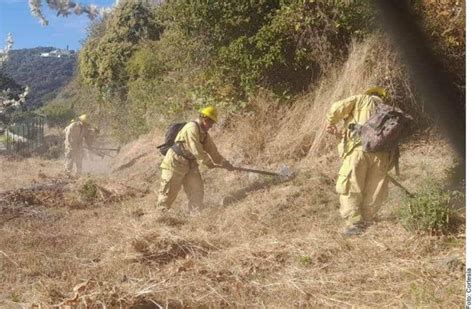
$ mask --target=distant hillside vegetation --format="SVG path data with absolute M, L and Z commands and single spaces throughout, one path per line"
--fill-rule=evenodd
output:
M 10 93 L 14 96 L 13 97 L 17 99 L 19 94 L 23 91 L 23 87 L 16 82 L 11 78 L 2 72 L 0 70 L 0 91 L 10 89 Z
M 27 105 L 37 107 L 54 98 L 62 87 L 68 83 L 72 78 L 74 74 L 76 62 L 76 56 L 73 51 L 70 56 L 62 55 L 59 57 L 55 55 L 48 57 L 42 57 L 41 53 L 49 53 L 57 49 L 52 47 L 38 47 L 36 48 L 28 49 L 12 50 L 8 61 L 5 66 L 5 73 L 17 83 L 23 86 L 29 86 L 30 92 L 28 98 Z

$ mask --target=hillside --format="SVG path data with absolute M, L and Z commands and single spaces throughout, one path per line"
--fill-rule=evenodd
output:
M 405 230 L 398 221 L 396 213 L 403 200 L 403 192 L 392 187 L 389 200 L 383 208 L 378 222 L 361 237 L 348 239 L 339 235 L 341 220 L 337 211 L 337 197 L 333 190 L 338 161 L 334 152 L 309 157 L 304 162 L 252 160 L 241 165 L 277 171 L 281 164 L 288 164 L 298 175 L 287 182 L 252 189 L 252 185 L 263 179 L 242 173 L 230 173 L 219 170 L 204 171 L 207 209 L 194 218 L 187 214 L 185 199 L 181 192 L 172 214 L 160 217 L 154 206 L 158 181 L 157 166 L 161 158 L 154 149 L 162 132 L 155 132 L 125 147 L 117 158 L 106 163 L 93 156 L 85 167 L 92 175 L 71 183 L 59 176 L 63 162 L 32 159 L 25 161 L 2 161 L 2 170 L 17 170 L 15 176 L 2 184 L 2 188 L 28 187 L 27 182 L 38 185 L 56 183 L 56 187 L 45 187 L 37 191 L 15 190 L 2 197 L 2 264 L 0 306 L 8 308 L 23 306 L 79 305 L 136 308 L 167 307 L 171 308 L 218 307 L 299 307 L 436 307 L 447 308 L 460 307 L 464 301 L 464 233 L 444 237 L 415 235 Z M 412 191 L 419 191 L 425 179 L 442 179 L 444 170 L 452 166 L 453 153 L 442 140 L 434 139 L 410 143 L 402 153 L 402 182 Z M 213 132 L 225 155 L 235 161 L 239 143 L 229 143 L 229 137 L 236 138 L 248 124 L 244 123 L 231 134 L 219 129 Z M 100 188 L 95 198 L 87 201 L 79 192 L 89 178 Z M 246 197 L 230 205 L 222 206 L 219 200 L 243 188 L 247 188 Z M 102 173 L 95 174 L 101 164 L 107 164 L 108 168 L 101 167 Z M 129 162 L 133 164 L 114 172 Z
M 103 161 L 94 155 L 90 157 L 85 167 L 90 176 L 71 181 L 60 176 L 62 161 L 45 161 L 39 158 L 2 161 L 2 169 L 19 171 L 1 186 L 12 191 L 2 195 L 2 243 L 1 305 L 6 307 L 64 305 L 105 306 L 130 308 L 259 307 L 434 307 L 447 308 L 460 307 L 464 302 L 465 239 L 462 209 L 458 230 L 447 236 L 415 234 L 403 228 L 397 213 L 405 201 L 403 191 L 393 187 L 376 223 L 360 237 L 346 238 L 340 235 L 342 221 L 338 213 L 338 198 L 333 189 L 339 163 L 335 149 L 336 139 L 323 135 L 321 107 L 313 102 L 325 102 L 324 110 L 350 86 L 357 90 L 371 83 L 370 76 L 357 69 L 368 60 L 373 42 L 354 46 L 348 61 L 325 85 L 299 101 L 295 108 L 278 111 L 264 96 L 251 103 L 258 106 L 253 115 L 238 116 L 231 127 L 219 126 L 211 131 L 223 154 L 237 165 L 276 171 L 285 164 L 295 173 L 295 177 L 283 182 L 245 173 L 211 170 L 203 171 L 206 190 L 206 208 L 197 216 L 188 215 L 184 194 L 180 194 L 171 214 L 163 216 L 156 212 L 155 203 L 159 180 L 157 167 L 162 158 L 154 147 L 162 141 L 163 131 L 158 129 L 124 146 L 117 157 Z M 438 134 L 413 138 L 402 150 L 400 181 L 412 192 L 421 192 L 427 181 L 443 181 L 455 167 L 456 154 Z M 233 204 L 222 204 L 222 200 L 236 192 L 245 192 Z M 91 184 L 95 184 L 96 194 L 90 196 L 90 192 Z M 24 190 L 30 183 L 37 190 Z
M 41 53 L 47 53 L 56 49 L 52 47 L 36 47 L 38 48 L 13 50 L 10 53 L 9 59 L 4 66 L 5 73 L 17 83 L 23 86 L 29 86 L 30 90 L 29 96 L 26 104 L 31 107 L 38 107 L 52 99 L 56 96 L 63 86 L 67 85 L 72 79 L 75 71 L 76 61 L 75 53 L 71 56 L 63 56 L 58 58 L 57 56 L 45 57 L 41 57 Z
M 63 128 L 47 128 L 44 147 L 23 156 L 12 154 L 1 157 L 0 170 L 9 177 L 0 177 L 0 307 L 5 308 L 268 308 L 456 308 L 465 306 L 466 226 L 464 155 L 443 126 L 443 112 L 426 113 L 442 101 L 437 90 L 412 74 L 416 69 L 405 58 L 395 36 L 375 22 L 375 13 L 365 0 L 327 2 L 272 0 L 249 2 L 172 0 L 149 6 L 137 1 L 122 1 L 112 14 L 92 25 L 78 59 L 78 75 L 48 107 L 60 124 L 70 123 L 71 113 L 89 113 L 92 124 L 102 130 L 96 145 L 106 147 L 121 145 L 119 153 L 102 158 L 86 151 L 83 176 L 66 177 L 62 159 L 51 154 L 62 152 Z M 348 237 L 342 234 L 344 223 L 339 212 L 340 202 L 335 187 L 341 161 L 336 149 L 339 138 L 326 133 L 326 115 L 333 102 L 364 92 L 377 84 L 388 91 L 387 103 L 401 108 L 414 117 L 411 134 L 401 145 L 400 174 L 393 177 L 415 195 L 409 198 L 404 191 L 390 183 L 388 197 L 373 223 L 360 236 Z M 166 126 L 173 122 L 193 119 L 198 109 L 211 103 L 217 107 L 220 119 L 210 132 L 221 154 L 236 166 L 271 171 L 290 171 L 290 178 L 201 167 L 205 188 L 205 208 L 198 213 L 189 211 L 185 194 L 181 191 L 169 214 L 156 209 L 162 157 L 155 146 L 162 144 Z M 433 1 L 416 1 L 415 13 L 429 16 L 425 34 L 451 20 L 461 23 L 464 1 L 447 0 L 456 8 L 451 11 Z M 450 31 L 434 38 L 433 55 L 451 53 L 445 64 L 463 57 L 463 31 Z M 456 87 L 458 96 L 450 97 L 452 106 L 464 107 L 462 73 L 439 87 Z M 444 77 L 449 74 L 441 69 L 435 72 Z

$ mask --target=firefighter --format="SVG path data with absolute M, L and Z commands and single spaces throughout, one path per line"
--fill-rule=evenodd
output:
M 327 122 L 326 131 L 330 134 L 338 135 L 337 123 L 343 120 L 342 140 L 338 146 L 338 151 L 342 161 L 336 184 L 336 190 L 340 198 L 340 213 L 346 224 L 343 234 L 347 236 L 359 235 L 370 224 L 381 205 L 388 195 L 388 182 L 387 173 L 391 165 L 390 151 L 370 152 L 363 152 L 360 141 L 349 128 L 351 124 L 363 125 L 375 111 L 375 107 L 386 98 L 386 90 L 377 86 L 368 90 L 363 94 L 352 96 L 343 100 L 333 103 L 326 116 Z
M 98 131 L 90 126 L 89 119 L 87 114 L 83 114 L 73 121 L 64 129 L 65 137 L 65 171 L 67 175 L 72 176 L 73 172 L 73 167 L 75 164 L 76 170 L 76 175 L 78 176 L 82 174 L 83 147 L 84 141 L 88 147 L 91 148 L 94 139 L 97 132 Z
M 161 211 L 169 210 L 176 198 L 182 186 L 188 198 L 188 208 L 191 213 L 196 213 L 203 208 L 203 200 L 204 192 L 203 181 L 199 169 L 199 165 L 204 165 L 211 169 L 219 165 L 229 170 L 233 170 L 233 165 L 222 157 L 208 132 L 218 120 L 217 111 L 213 106 L 207 106 L 199 111 L 199 117 L 195 121 L 189 122 L 180 130 L 175 139 L 172 147 L 168 150 L 160 167 L 161 171 L 161 181 L 157 205 Z

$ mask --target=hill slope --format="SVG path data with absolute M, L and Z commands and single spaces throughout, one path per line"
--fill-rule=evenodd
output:
M 52 47 L 36 47 L 38 48 L 13 50 L 10 53 L 9 59 L 5 65 L 5 70 L 6 74 L 22 86 L 29 86 L 30 90 L 27 103 L 28 106 L 39 106 L 56 96 L 60 89 L 71 81 L 74 74 L 76 62 L 76 57 L 74 53 L 72 56 L 52 57 L 41 57 L 41 53 L 47 53 L 56 49 Z
M 298 175 L 292 180 L 252 189 L 252 185 L 262 180 L 240 173 L 230 173 L 220 170 L 205 171 L 207 209 L 194 218 L 187 214 L 184 197 L 181 192 L 171 215 L 159 216 L 154 207 L 159 178 L 155 171 L 160 158 L 153 149 L 158 141 L 157 132 L 123 148 L 120 156 L 108 163 L 112 174 L 90 176 L 101 190 L 95 199 L 85 201 L 77 198 L 87 178 L 68 184 L 72 191 L 44 189 L 33 194 L 26 191 L 14 191 L 6 197 L 12 204 L 2 204 L 2 264 L 0 305 L 7 307 L 23 304 L 78 304 L 138 307 L 158 305 L 174 308 L 192 307 L 253 306 L 286 307 L 300 306 L 355 307 L 407 306 L 458 307 L 464 302 L 464 239 L 462 235 L 447 237 L 416 236 L 403 229 L 395 215 L 404 194 L 392 187 L 389 201 L 383 208 L 378 221 L 362 237 L 346 239 L 339 234 L 342 223 L 337 210 L 337 196 L 333 191 L 333 182 L 337 169 L 337 158 L 334 152 L 301 163 L 286 161 Z M 403 183 L 414 192 L 427 177 L 437 179 L 443 177 L 442 170 L 451 166 L 452 151 L 441 140 L 433 139 L 425 142 L 412 143 L 402 153 Z M 65 182 L 57 173 L 61 167 L 61 161 L 47 162 L 31 159 L 26 170 L 17 168 L 26 162 L 11 161 L 2 163 L 2 170 L 17 169 L 19 173 L 7 184 L 11 186 L 18 180 L 25 186 L 23 175 L 33 176 L 37 183 Z M 232 205 L 221 206 L 219 200 L 243 188 L 248 188 L 246 196 Z M 226 135 L 219 130 L 215 133 L 218 144 L 228 146 Z M 261 160 L 254 167 L 276 168 L 277 162 L 267 165 Z M 89 172 L 95 172 L 96 158 L 86 166 Z
M 445 308 L 460 307 L 464 302 L 464 263 L 465 239 L 462 231 L 448 237 L 435 237 L 408 233 L 395 216 L 405 197 L 400 190 L 392 187 L 389 200 L 384 206 L 377 222 L 360 237 L 344 238 L 339 234 L 342 223 L 338 211 L 338 198 L 333 188 L 339 162 L 335 148 L 336 140 L 323 134 L 323 116 L 330 103 L 349 94 L 361 91 L 373 82 L 375 72 L 383 72 L 382 68 L 368 70 L 365 65 L 373 50 L 373 41 L 355 45 L 347 62 L 292 108 L 279 107 L 264 96 L 253 99 L 253 112 L 224 122 L 211 132 L 223 155 L 237 165 L 273 170 L 287 164 L 297 175 L 285 182 L 217 169 L 203 171 L 206 190 L 206 208 L 197 216 L 188 215 L 184 193 L 180 194 L 170 215 L 159 215 L 154 207 L 159 180 L 158 169 L 161 158 L 155 148 L 162 140 L 163 132 L 156 130 L 123 147 L 118 157 L 103 162 L 92 156 L 84 169 L 92 175 L 71 181 L 58 175 L 62 162 L 31 159 L 23 162 L 2 160 L 2 170 L 19 170 L 1 187 L 15 189 L 15 184 L 38 183 L 31 190 L 12 190 L 0 197 L 2 220 L 0 291 L 0 305 L 7 307 L 22 305 L 77 305 L 137 308 L 249 307 L 438 307 Z M 412 191 L 417 192 L 426 180 L 442 180 L 455 163 L 456 155 L 442 138 L 424 134 L 405 145 L 402 151 L 400 180 Z M 236 192 L 244 192 L 233 204 L 222 205 L 220 201 Z

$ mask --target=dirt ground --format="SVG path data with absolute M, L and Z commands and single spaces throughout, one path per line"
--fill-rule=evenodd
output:
M 405 199 L 403 191 L 391 185 L 389 198 L 380 211 L 378 220 L 359 237 L 345 238 L 340 233 L 343 226 L 339 213 L 335 182 L 340 162 L 336 149 L 337 140 L 324 134 L 324 115 L 330 103 L 375 84 L 378 79 L 372 70 L 365 70 L 367 58 L 376 43 L 363 43 L 354 47 L 347 62 L 313 91 L 290 107 L 279 106 L 271 96 L 255 97 L 249 104 L 251 112 L 233 116 L 232 121 L 221 120 L 211 133 L 221 153 L 237 166 L 277 171 L 286 164 L 296 175 L 285 182 L 244 172 L 228 172 L 221 169 L 203 170 L 206 208 L 198 214 L 189 214 L 184 193 L 180 193 L 169 215 L 158 214 L 155 206 L 159 181 L 159 165 L 162 158 L 155 147 L 162 142 L 163 132 L 158 129 L 122 147 L 117 157 L 104 159 L 91 155 L 85 160 L 83 177 L 69 179 L 62 174 L 63 164 L 55 147 L 50 157 L 0 157 L 0 308 L 7 308 L 183 308 L 259 307 L 282 308 L 302 307 L 373 308 L 393 307 L 410 308 L 456 308 L 464 306 L 465 220 L 461 212 L 459 229 L 446 237 L 409 232 L 403 227 L 397 214 Z M 442 181 L 455 170 L 456 155 L 445 141 L 435 133 L 421 132 L 402 147 L 399 181 L 411 192 L 417 192 L 429 181 Z
M 253 166 L 246 164 L 245 158 L 232 157 L 226 135 L 217 130 L 216 143 L 224 145 L 222 152 L 233 160 L 249 167 L 258 167 L 276 171 L 282 163 L 288 164 L 297 174 L 288 181 L 278 182 L 246 173 L 217 170 L 202 171 L 206 187 L 206 208 L 199 215 L 189 215 L 185 198 L 181 192 L 170 215 L 160 215 L 154 207 L 158 187 L 160 155 L 155 148 L 161 135 L 154 132 L 124 147 L 116 158 L 103 160 L 93 157 L 86 160 L 85 171 L 88 175 L 72 179 L 62 176 L 62 161 L 38 158 L 2 158 L 0 184 L 0 308 L 46 308 L 54 305 L 84 308 L 115 307 L 132 308 L 263 307 L 281 308 L 296 307 L 405 307 L 454 308 L 464 306 L 465 235 L 462 229 L 457 233 L 449 236 L 416 235 L 405 230 L 398 221 L 396 213 L 405 196 L 400 189 L 392 187 L 389 199 L 381 211 L 378 221 L 360 237 L 344 238 L 340 233 L 342 222 L 338 213 L 338 200 L 333 188 L 339 162 L 334 152 L 315 158 L 266 163 L 263 157 Z M 452 150 L 440 138 L 427 139 L 407 145 L 402 152 L 400 181 L 410 190 L 416 191 L 425 179 L 442 179 L 455 162 Z M 223 205 L 221 199 L 247 187 L 242 197 L 232 203 Z

